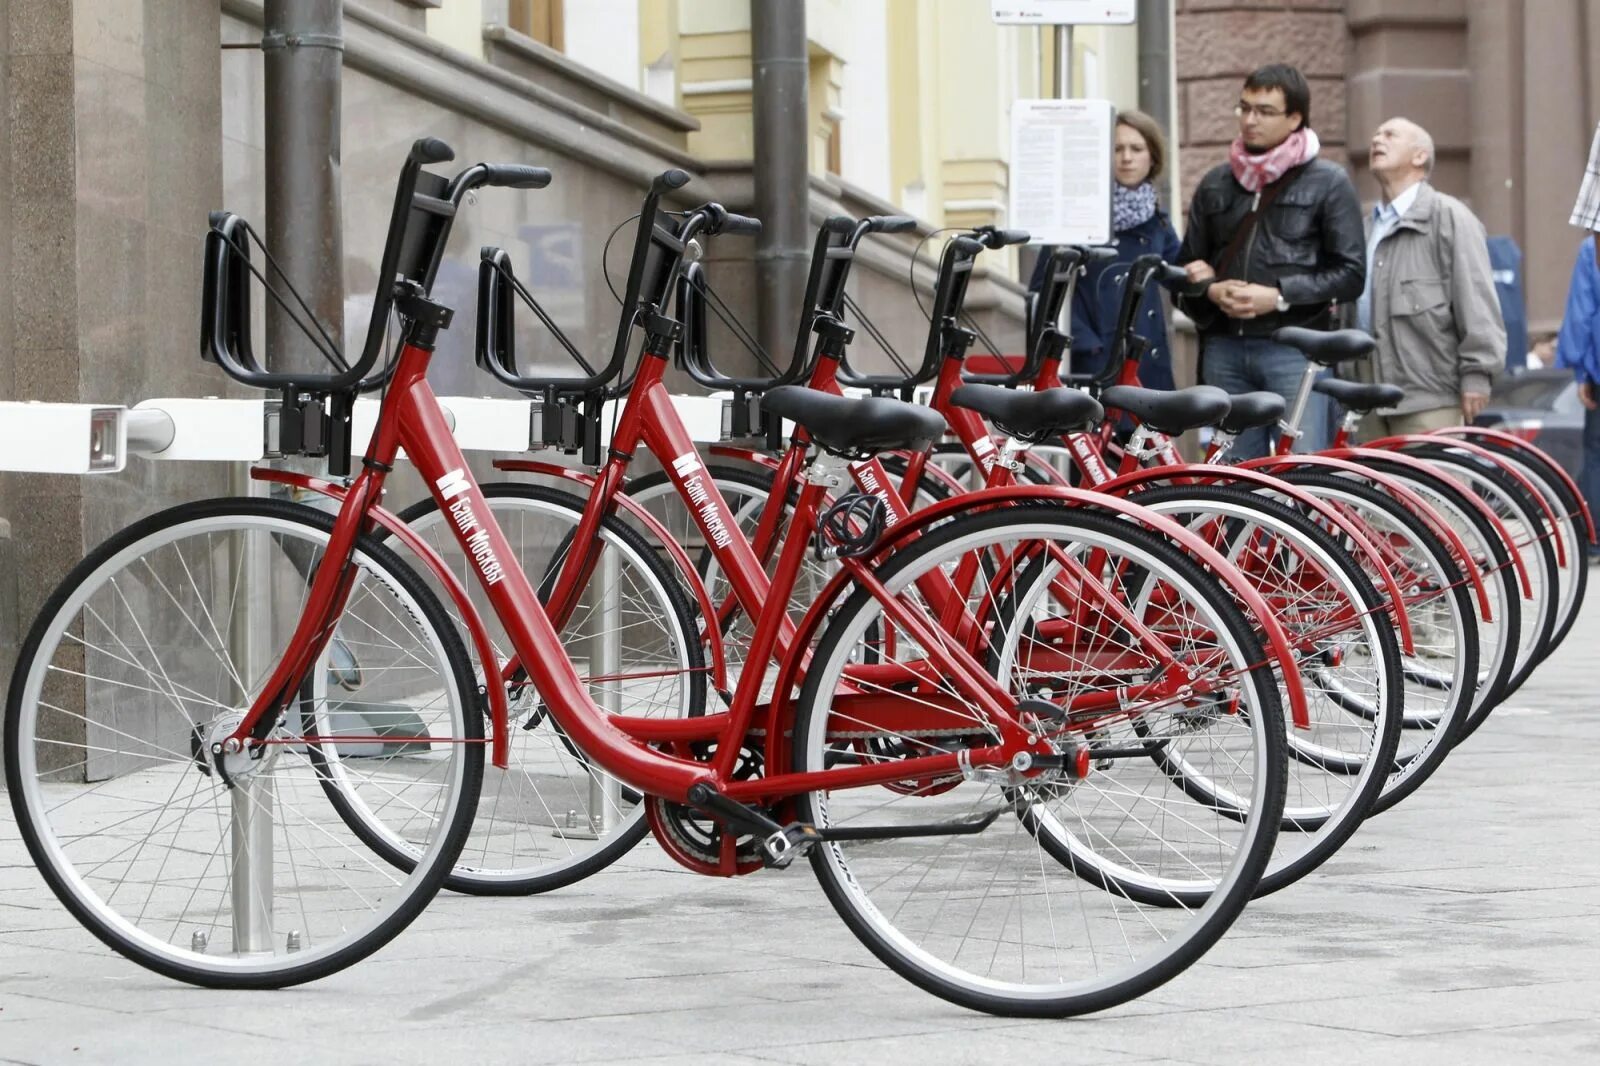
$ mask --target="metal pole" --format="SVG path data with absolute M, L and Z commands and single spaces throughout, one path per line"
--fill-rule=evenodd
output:
M 575 659 L 575 665 L 590 678 L 589 689 L 598 706 L 608 714 L 622 713 L 621 655 L 620 558 L 617 546 L 602 544 L 602 553 L 592 578 L 585 590 L 588 611 L 587 618 L 592 629 L 586 641 L 588 656 L 587 664 Z M 569 810 L 563 824 L 558 824 L 554 831 L 557 837 L 574 840 L 596 840 L 613 830 L 621 821 L 622 788 L 617 779 L 585 760 L 583 766 L 588 779 L 584 811 Z
M 780 362 L 793 344 L 809 257 L 808 118 L 808 69 L 804 4 L 791 0 L 751 0 L 754 149 L 753 169 L 755 213 L 764 226 L 756 246 L 758 336 L 763 348 Z
M 1172 13 L 1170 0 L 1137 0 L 1136 19 L 1139 82 L 1138 103 L 1140 109 L 1153 117 L 1164 130 L 1171 132 L 1173 118 L 1172 63 Z
M 1139 82 L 1138 107 L 1153 117 L 1160 128 L 1168 134 L 1169 160 L 1167 177 L 1169 203 L 1176 203 L 1178 190 L 1176 157 L 1179 131 L 1175 128 L 1173 100 L 1172 7 L 1170 0 L 1137 0 L 1136 19 Z
M 590 593 L 598 600 L 591 614 L 595 628 L 591 638 L 592 677 L 607 679 L 592 683 L 598 706 L 609 714 L 622 714 L 621 648 L 622 626 L 620 603 L 620 552 L 616 545 L 604 545 Z M 615 777 L 591 766 L 589 773 L 589 818 L 591 827 L 597 836 L 603 836 L 615 828 L 621 817 L 621 785 Z
M 230 793 L 230 898 L 232 909 L 234 951 L 240 955 L 273 952 L 273 887 L 275 783 L 268 753 L 258 771 L 235 780 Z M 272 592 L 270 585 L 270 535 L 264 530 L 249 530 L 234 534 L 239 579 L 230 621 L 230 658 L 244 689 L 238 696 L 240 709 L 248 707 L 256 686 L 271 666 Z M 259 483 L 249 478 L 246 466 L 239 464 L 233 472 L 235 492 L 240 495 L 260 495 Z
M 342 40 L 342 4 L 328 0 L 265 0 L 263 15 L 265 138 L 266 244 L 286 279 L 303 297 L 328 335 L 342 345 L 343 330 L 342 242 L 340 212 L 340 148 Z M 276 370 L 330 369 L 285 310 L 269 300 L 266 318 L 266 350 L 269 368 Z
M 273 846 L 275 783 L 270 768 L 234 783 L 230 792 L 231 814 L 230 834 L 232 863 L 230 882 L 233 923 L 233 951 L 240 955 L 272 953 L 274 949 L 273 918 Z
M 1072 97 L 1071 77 L 1073 26 L 1068 24 L 1055 26 L 1055 77 L 1054 96 L 1059 99 L 1068 99 Z

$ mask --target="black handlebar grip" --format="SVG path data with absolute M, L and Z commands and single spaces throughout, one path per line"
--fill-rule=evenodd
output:
M 986 247 L 982 242 L 974 238 L 963 236 L 957 236 L 951 239 L 951 244 L 961 251 L 971 256 L 975 256 Z
M 999 248 L 1014 245 L 1021 245 L 1029 243 L 1031 235 L 1028 231 L 1012 229 L 994 229 L 990 247 Z
M 652 181 L 651 192 L 657 194 L 670 190 L 681 188 L 689 183 L 691 176 L 684 171 L 677 169 L 671 169 L 660 174 Z
M 452 148 L 442 140 L 430 136 L 416 140 L 413 144 L 410 153 L 410 158 L 420 164 L 430 164 L 451 161 L 456 157 Z
M 1085 254 L 1085 262 L 1105 262 L 1115 259 L 1120 251 L 1114 246 L 1088 246 L 1083 249 Z
M 762 224 L 760 220 L 752 217 L 740 215 L 729 212 L 725 215 L 717 232 L 721 234 L 730 234 L 750 236 L 759 236 L 762 231 Z
M 537 189 L 547 187 L 553 178 L 551 172 L 547 168 L 510 164 L 484 164 L 487 185 L 522 189 Z
M 872 232 L 891 234 L 911 231 L 916 228 L 918 222 L 915 218 L 907 216 L 878 216 L 869 220 L 872 225 Z
M 835 215 L 825 219 L 821 227 L 825 231 L 838 234 L 848 233 L 854 230 L 857 220 L 849 216 Z
M 1189 281 L 1185 267 L 1174 264 L 1165 264 L 1157 277 L 1163 284 L 1175 284 Z

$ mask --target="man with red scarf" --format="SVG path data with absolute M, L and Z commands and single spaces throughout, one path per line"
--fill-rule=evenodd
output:
M 1320 143 L 1310 124 L 1310 90 L 1302 74 L 1293 67 L 1276 63 L 1257 70 L 1245 81 L 1237 109 L 1240 135 L 1231 146 L 1229 160 L 1207 173 L 1193 194 L 1180 258 L 1195 283 L 1210 281 L 1203 294 L 1180 297 L 1180 305 L 1195 321 L 1201 336 L 1203 381 L 1232 393 L 1269 390 L 1293 400 L 1307 363 L 1298 351 L 1271 341 L 1273 331 L 1286 324 L 1331 329 L 1333 304 L 1357 300 L 1364 290 L 1365 240 L 1360 200 L 1344 167 L 1318 157 Z M 1326 411 L 1315 403 L 1308 409 L 1298 450 L 1314 450 L 1326 444 Z M 1240 435 L 1231 454 L 1240 459 L 1264 455 L 1272 448 L 1268 431 L 1259 428 Z

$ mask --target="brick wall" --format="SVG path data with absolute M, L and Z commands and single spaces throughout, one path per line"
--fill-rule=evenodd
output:
M 1233 111 L 1243 79 L 1254 69 L 1271 62 L 1287 62 L 1301 69 L 1311 85 L 1312 124 L 1323 144 L 1324 156 L 1346 163 L 1346 79 L 1350 42 L 1345 16 L 1346 0 L 1176 0 L 1175 64 L 1178 87 L 1177 114 L 1182 167 L 1180 176 L 1185 208 L 1191 191 L 1208 169 L 1226 159 L 1227 148 L 1238 131 Z

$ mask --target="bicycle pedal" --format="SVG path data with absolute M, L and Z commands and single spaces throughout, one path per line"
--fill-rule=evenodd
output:
M 824 839 L 814 826 L 794 821 L 763 840 L 761 848 L 764 868 L 785 869 L 797 858 L 807 853 L 813 845 Z

